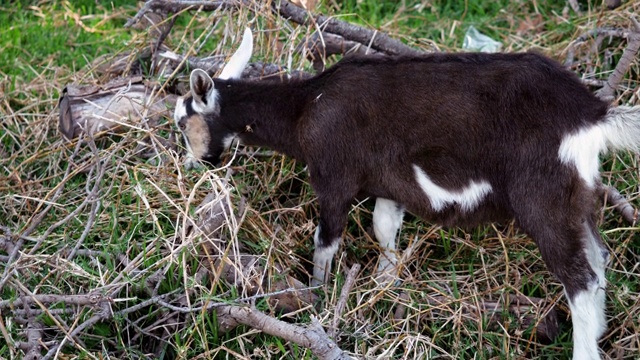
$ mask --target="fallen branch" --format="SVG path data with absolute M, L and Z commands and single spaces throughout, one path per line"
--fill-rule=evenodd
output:
M 311 352 L 321 360 L 346 360 L 352 358 L 339 348 L 336 343 L 330 340 L 320 323 L 315 317 L 311 316 L 311 323 L 308 327 L 303 327 L 278 320 L 268 316 L 252 307 L 228 306 L 224 306 L 217 309 L 217 316 L 220 318 L 228 318 L 235 322 L 246 325 L 271 335 L 277 336 L 311 350 Z
M 341 291 L 339 299 L 335 308 L 332 326 L 330 330 L 330 335 L 332 338 L 336 338 L 339 323 L 345 308 L 349 294 L 350 294 L 353 287 L 359 271 L 361 267 L 359 263 L 355 263 L 347 273 L 347 277 Z
M 227 245 L 221 230 L 233 215 L 231 211 L 228 196 L 211 192 L 197 208 L 198 219 L 196 223 L 197 234 L 208 240 L 202 242 L 202 267 L 213 274 L 214 282 L 221 279 L 250 296 L 258 294 L 266 288 L 270 289 L 269 303 L 278 310 L 286 312 L 291 312 L 301 309 L 302 307 L 315 304 L 318 300 L 312 289 L 302 282 L 292 277 L 276 265 L 274 271 L 282 275 L 273 279 L 264 276 L 266 270 L 262 256 L 238 253 L 233 255 L 226 250 Z
M 638 217 L 638 210 L 633 207 L 630 203 L 624 196 L 620 194 L 618 190 L 611 186 L 603 186 L 601 190 L 601 196 L 605 205 L 608 203 L 613 207 L 613 209 L 620 213 L 624 220 L 633 226 L 637 223 Z
M 60 114 L 59 121 L 60 132 L 68 139 L 75 139 L 83 131 L 92 136 L 98 132 L 106 130 L 115 131 L 123 131 L 138 127 L 143 120 L 147 119 L 154 121 L 168 110 L 168 106 L 175 106 L 176 97 L 172 95 L 158 96 L 155 88 L 146 86 L 141 76 L 132 78 L 118 79 L 101 86 L 93 85 L 86 85 L 82 86 L 73 84 L 66 86 L 59 101 Z M 131 119 L 139 119 L 133 123 Z M 143 114 L 143 119 L 138 115 Z
M 284 18 L 301 25 L 310 26 L 317 26 L 322 32 L 335 34 L 347 40 L 359 43 L 367 47 L 392 55 L 416 55 L 423 52 L 410 47 L 380 31 L 372 30 L 322 15 L 313 15 L 309 11 L 286 0 L 272 1 L 272 11 Z M 158 11 L 166 13 L 175 13 L 187 9 L 200 9 L 204 11 L 212 11 L 220 9 L 237 9 L 241 7 L 254 11 L 254 7 L 252 2 L 245 0 L 209 1 L 163 0 L 152 0 L 145 3 L 135 16 L 127 22 L 125 26 L 131 26 L 141 19 L 144 14 L 151 11 Z
M 600 89 L 596 94 L 602 99 L 610 102 L 615 99 L 614 95 L 616 90 L 622 81 L 625 75 L 628 71 L 636 56 L 640 47 L 640 25 L 634 19 L 634 23 L 636 30 L 628 34 L 627 39 L 628 43 L 621 57 L 612 74 L 608 78 L 603 88 Z
M 349 55 L 355 54 L 359 55 L 376 54 L 380 52 L 357 42 L 346 40 L 341 36 L 325 32 L 319 34 L 316 32 L 309 37 L 302 43 L 298 46 L 297 51 L 305 54 L 305 57 L 313 63 L 314 70 L 319 73 L 325 70 L 325 59 L 332 55 L 340 54 Z
M 284 18 L 299 24 L 309 26 L 316 26 L 324 32 L 332 33 L 340 36 L 345 39 L 357 42 L 373 49 L 387 53 L 391 55 L 417 55 L 423 52 L 412 48 L 390 37 L 386 33 L 368 29 L 332 18 L 322 15 L 311 15 L 305 10 L 285 0 L 280 0 L 272 3 L 275 12 Z
M 40 303 L 46 304 L 59 303 L 82 306 L 92 306 L 96 305 L 102 301 L 109 300 L 99 293 L 88 293 L 90 294 L 68 295 L 42 294 L 34 295 L 27 295 L 18 297 L 12 300 L 4 300 L 0 301 L 0 310 L 10 308 Z
M 148 12 L 153 12 L 176 13 L 186 9 L 192 8 L 197 9 L 199 8 L 205 11 L 211 11 L 219 9 L 233 9 L 238 7 L 241 3 L 241 1 L 226 0 L 218 1 L 200 1 L 178 0 L 152 0 L 146 2 L 142 8 L 137 13 L 134 17 L 127 21 L 124 28 L 133 26 L 136 23 Z

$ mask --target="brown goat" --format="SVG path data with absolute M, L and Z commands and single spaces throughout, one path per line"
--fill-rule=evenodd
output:
M 612 108 L 591 94 L 574 74 L 548 58 L 532 53 L 506 54 L 432 54 L 416 57 L 349 57 L 312 79 L 259 82 L 238 80 L 252 52 L 252 35 L 247 29 L 242 44 L 220 76 L 214 80 L 201 69 L 191 73 L 191 95 L 178 101 L 174 118 L 185 137 L 191 164 L 201 159 L 215 164 L 234 138 L 246 144 L 268 147 L 306 162 L 322 214 L 315 236 L 313 284 L 325 281 L 341 239 L 352 199 L 360 193 L 377 198 L 373 216 L 374 232 L 383 249 L 379 272 L 393 275 L 396 260 L 395 241 L 405 209 L 427 220 L 450 226 L 472 226 L 482 222 L 515 219 L 519 227 L 534 239 L 548 268 L 563 283 L 573 317 L 574 360 L 599 359 L 597 340 L 605 330 L 605 269 L 609 255 L 596 226 L 596 214 L 599 204 L 599 155 L 610 149 L 637 149 L 640 142 L 640 109 L 625 107 Z

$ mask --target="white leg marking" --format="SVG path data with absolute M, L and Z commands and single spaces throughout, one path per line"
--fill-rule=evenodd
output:
M 313 260 L 314 264 L 313 273 L 313 277 L 311 280 L 311 286 L 317 286 L 326 282 L 331 271 L 332 263 L 333 258 L 339 247 L 341 239 L 339 238 L 334 240 L 330 246 L 326 247 L 319 247 L 318 245 L 320 241 L 319 237 L 320 231 L 320 226 L 318 226 L 315 233 L 314 238 L 315 247 Z
M 605 137 L 603 133 L 603 129 L 599 126 L 593 126 L 589 128 L 582 129 L 576 133 L 564 136 L 558 151 L 558 155 L 561 162 L 568 165 L 571 164 L 575 166 L 580 175 L 589 187 L 593 187 L 596 181 L 599 177 L 599 154 L 606 149 Z
M 604 301 L 604 289 L 600 288 L 599 284 L 595 283 L 587 289 L 575 295 L 573 301 L 569 300 L 569 305 L 571 312 L 573 331 L 573 342 L 574 346 L 573 355 L 573 360 L 600 360 L 598 349 L 597 341 L 599 337 L 606 329 L 606 323 L 603 305 L 599 303 Z
M 605 271 L 607 260 L 605 257 L 606 251 L 602 247 L 599 240 L 594 237 L 587 227 L 586 231 L 587 235 L 585 246 L 586 257 L 597 278 L 596 282 L 592 283 L 588 289 L 577 294 L 569 304 L 572 316 L 574 349 L 573 360 L 584 359 L 592 360 L 595 359 L 600 359 L 597 342 L 598 340 L 606 330 L 605 299 L 606 295 L 605 291 L 606 283 Z
M 435 184 L 421 168 L 414 164 L 413 167 L 416 175 L 416 179 L 420 187 L 429 198 L 432 207 L 435 211 L 439 211 L 452 204 L 459 204 L 462 210 L 466 212 L 473 210 L 484 198 L 488 194 L 492 191 L 492 187 L 488 182 L 483 180 L 478 182 L 471 180 L 469 185 L 458 191 L 453 192 L 445 189 Z
M 400 205 L 393 201 L 383 198 L 377 198 L 373 214 L 373 223 L 374 233 L 379 243 L 382 250 L 379 260 L 377 272 L 379 276 L 391 276 L 395 277 L 397 273 L 396 265 L 397 261 L 396 250 L 396 237 L 402 223 L 404 212 Z

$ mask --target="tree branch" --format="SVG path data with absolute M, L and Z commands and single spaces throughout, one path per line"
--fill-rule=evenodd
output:
M 353 359 L 338 347 L 336 343 L 330 340 L 317 319 L 312 316 L 311 325 L 307 327 L 303 327 L 278 320 L 268 316 L 253 307 L 227 306 L 217 308 L 217 313 L 218 317 L 228 317 L 241 324 L 243 324 L 262 331 L 268 334 L 280 337 L 304 347 L 310 349 L 315 356 L 322 360 L 342 360 Z
M 322 31 L 332 33 L 340 36 L 347 40 L 354 41 L 370 47 L 376 50 L 385 52 L 392 55 L 417 55 L 423 52 L 412 48 L 393 38 L 382 32 L 365 28 L 322 15 L 312 15 L 305 10 L 297 6 L 286 0 L 281 0 L 272 2 L 273 10 L 285 18 L 299 24 L 308 26 L 317 25 Z

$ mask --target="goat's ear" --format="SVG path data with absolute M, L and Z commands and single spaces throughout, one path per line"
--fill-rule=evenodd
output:
M 204 71 L 200 69 L 194 69 L 190 76 L 190 86 L 194 101 L 192 105 L 194 111 L 201 114 L 214 112 L 217 108 L 217 99 L 218 93 L 214 86 L 214 83 L 210 76 Z
M 239 78 L 249 61 L 253 47 L 253 39 L 251 31 L 249 28 L 245 28 L 245 29 L 242 41 L 238 49 L 231 58 L 220 74 L 219 78 L 224 79 L 232 79 Z

